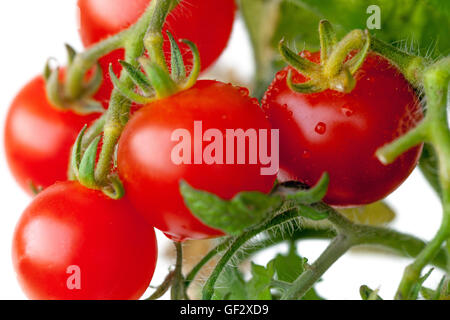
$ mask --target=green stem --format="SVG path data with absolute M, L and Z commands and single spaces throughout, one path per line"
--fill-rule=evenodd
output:
M 330 207 L 322 203 L 311 206 L 321 212 L 327 211 L 330 217 L 325 221 L 313 221 L 306 219 L 302 220 L 301 227 L 297 227 L 292 236 L 294 240 L 313 238 L 328 239 L 335 237 L 337 229 L 341 234 L 345 234 L 347 240 L 352 246 L 365 245 L 378 246 L 389 249 L 400 256 L 409 257 L 416 257 L 425 247 L 425 242 L 409 235 L 403 234 L 393 230 L 377 227 L 355 224 Z M 197 273 L 218 253 L 227 250 L 221 258 L 209 278 L 203 289 L 203 299 L 210 299 L 214 292 L 214 286 L 223 270 L 236 255 L 240 248 L 251 239 L 264 232 L 268 233 L 268 239 L 254 245 L 251 250 L 244 252 L 241 260 L 258 251 L 286 240 L 278 228 L 285 224 L 301 218 L 301 214 L 296 210 L 291 210 L 275 217 L 267 223 L 250 230 L 237 238 L 229 238 L 212 250 L 192 269 L 187 278 L 187 286 L 192 283 Z M 447 261 L 446 250 L 440 249 L 435 257 L 431 262 L 438 267 L 445 270 Z M 315 273 L 313 273 L 310 280 L 304 283 L 313 286 Z M 318 267 L 326 270 L 330 265 L 322 267 Z M 301 287 L 307 292 L 309 288 Z M 339 245 L 337 249 L 344 248 Z M 333 252 L 327 253 L 332 256 Z M 330 259 L 325 262 L 332 262 Z M 318 264 L 323 264 L 320 260 Z
M 299 218 L 299 214 L 296 210 L 292 210 L 277 216 L 268 222 L 252 229 L 240 236 L 234 239 L 230 244 L 229 248 L 221 258 L 214 269 L 206 283 L 203 289 L 203 300 L 210 300 L 214 293 L 214 286 L 223 270 L 235 254 L 244 244 L 257 235 L 263 232 L 271 229 L 285 223 Z
M 76 55 L 73 62 L 67 70 L 67 78 L 65 88 L 65 93 L 68 98 L 75 101 L 82 93 L 83 89 L 84 78 L 87 72 L 97 63 L 100 58 L 114 50 L 121 48 L 124 44 L 125 38 L 129 37 L 133 28 L 123 31 L 102 41 L 83 52 Z
M 285 292 L 281 298 L 281 300 L 293 300 L 302 298 L 331 266 L 353 246 L 353 240 L 344 234 L 339 234 L 328 247 L 314 263 L 294 281 L 290 288 Z
M 420 277 L 423 269 L 437 254 L 444 244 L 450 237 L 450 131 L 448 126 L 447 107 L 448 88 L 450 77 L 450 56 L 443 59 L 427 69 L 423 75 L 424 87 L 427 100 L 428 111 L 426 121 L 431 123 L 428 130 L 429 138 L 436 150 L 439 161 L 440 184 L 442 192 L 443 212 L 443 217 L 441 225 L 436 235 L 418 256 L 413 263 L 406 268 L 404 273 L 396 295 L 396 299 L 409 299 L 414 286 Z
M 167 74 L 167 65 L 163 49 L 164 39 L 162 32 L 162 29 L 168 14 L 178 3 L 180 1 L 174 0 L 167 1 L 161 1 L 159 10 L 153 10 L 151 20 L 155 22 L 151 24 L 146 31 L 146 35 L 144 39 L 144 45 L 147 51 L 153 62 L 160 66 Z
M 127 123 L 131 102 L 122 95 L 118 89 L 114 89 L 112 93 L 104 130 L 103 146 L 100 154 L 95 173 L 95 178 L 97 183 L 102 186 L 107 185 L 111 168 L 111 164 L 116 145 L 126 123 Z M 137 60 L 144 52 L 144 39 L 147 39 L 147 31 L 149 30 L 151 35 L 157 28 L 161 34 L 165 19 L 170 11 L 178 2 L 175 0 L 154 0 L 150 4 L 143 16 L 140 19 L 130 30 L 134 37 L 126 37 L 124 44 L 126 54 L 124 60 L 136 67 L 139 65 Z M 134 83 L 127 72 L 123 72 L 120 78 L 121 86 L 132 89 L 134 87 Z M 148 53 L 160 56 L 164 56 L 162 48 L 158 46 Z M 148 46 L 147 49 L 152 49 Z M 155 57 L 151 56 L 152 60 Z
M 428 140 L 428 135 L 430 123 L 429 121 L 422 121 L 417 127 L 412 130 L 407 134 L 403 136 L 391 143 L 377 150 L 376 155 L 381 162 L 386 165 L 394 162 L 399 156 L 407 151 L 412 148 Z
M 213 258 L 218 254 L 228 248 L 233 239 L 234 238 L 228 237 L 230 238 L 227 238 L 206 254 L 188 274 L 186 277 L 185 281 L 185 285 L 186 289 L 188 288 L 202 268 Z
M 412 55 L 405 52 L 399 49 L 376 38 L 372 38 L 371 43 L 371 49 L 376 52 L 390 60 L 394 64 L 401 70 L 407 80 L 416 88 L 420 88 L 422 83 L 422 76 L 425 69 L 428 63 L 426 59 L 421 57 Z
M 175 271 L 171 271 L 166 277 L 162 284 L 158 287 L 157 287 L 155 291 L 149 298 L 145 299 L 146 300 L 156 300 L 160 298 L 169 290 L 173 283 L 175 276 Z
M 176 267 L 175 265 L 173 284 L 171 292 L 171 299 L 174 300 L 182 300 L 186 297 L 184 287 L 184 281 L 182 272 L 183 258 L 183 253 L 182 244 L 178 242 L 174 242 L 174 243 L 176 250 Z

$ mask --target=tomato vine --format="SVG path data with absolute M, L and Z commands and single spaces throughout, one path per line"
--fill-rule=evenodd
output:
M 253 266 L 254 279 L 257 272 L 267 273 L 263 285 L 265 289 L 276 288 L 280 300 L 302 299 L 314 292 L 314 286 L 329 268 L 353 247 L 364 245 L 376 245 L 402 256 L 414 257 L 414 261 L 406 268 L 395 296 L 396 299 L 416 299 L 428 274 L 422 275 L 426 266 L 433 265 L 449 273 L 450 269 L 450 133 L 447 108 L 450 76 L 450 56 L 435 61 L 403 51 L 360 29 L 352 30 L 339 41 L 330 23 L 326 19 L 319 22 L 320 64 L 315 63 L 289 49 L 283 40 L 279 45 L 280 56 L 308 80 L 302 83 L 293 82 L 293 71 L 289 69 L 286 81 L 289 90 L 302 94 L 315 94 L 330 90 L 349 95 L 355 88 L 358 80 L 356 76 L 371 53 L 384 57 L 399 70 L 418 94 L 423 94 L 425 115 L 418 125 L 394 141 L 383 146 L 376 151 L 376 158 L 387 167 L 412 148 L 425 144 L 424 162 L 421 166 L 430 182 L 440 195 L 443 211 L 442 224 L 433 239 L 427 242 L 385 227 L 367 225 L 352 221 L 337 209 L 325 203 L 330 184 L 330 174 L 324 173 L 313 188 L 300 182 L 277 183 L 270 193 L 258 192 L 240 192 L 226 198 L 194 187 L 181 178 L 176 191 L 185 211 L 177 210 L 177 214 L 190 212 L 185 221 L 197 223 L 208 230 L 197 230 L 199 237 L 227 235 L 184 276 L 183 271 L 183 240 L 190 238 L 185 233 L 185 222 L 179 223 L 182 234 L 171 234 L 166 219 L 161 219 L 159 228 L 175 239 L 176 265 L 163 282 L 148 299 L 158 299 L 170 290 L 172 300 L 189 299 L 188 290 L 202 269 L 215 257 L 220 257 L 202 288 L 202 298 L 208 300 L 216 298 L 219 280 L 229 271 L 230 264 L 235 264 L 275 244 L 289 241 L 293 252 L 297 242 L 310 238 L 331 240 L 329 244 L 316 261 L 311 264 L 301 257 L 296 257 L 300 270 L 289 282 L 273 276 L 277 271 L 273 260 L 266 268 Z M 192 51 L 194 63 L 188 76 L 180 49 L 172 35 L 168 33 L 171 49 L 170 67 L 163 49 L 164 40 L 163 27 L 169 13 L 179 4 L 180 0 L 152 0 L 141 18 L 127 29 L 97 43 L 80 54 L 68 46 L 69 64 L 62 85 L 59 67 L 52 71 L 48 64 L 44 76 L 47 81 L 47 94 L 50 101 L 59 108 L 89 111 L 98 110 L 99 103 L 91 99 L 101 83 L 98 62 L 105 55 L 120 48 L 125 48 L 125 60 L 119 62 L 124 70 L 118 78 L 111 67 L 109 71 L 114 86 L 108 108 L 90 127 L 85 126 L 73 146 L 69 178 L 80 182 L 84 187 L 102 191 L 111 198 L 120 202 L 126 191 L 118 175 L 117 158 L 121 158 L 119 139 L 125 134 L 133 103 L 150 104 L 190 89 L 202 90 L 212 96 L 221 90 L 232 96 L 239 108 L 249 110 L 259 101 L 248 98 L 248 91 L 206 81 L 197 83 L 201 68 L 200 54 L 195 44 L 187 40 L 183 41 Z M 242 10 L 254 46 L 260 50 L 254 54 L 258 67 L 255 92 L 260 96 L 275 68 L 274 52 L 267 49 L 265 35 L 258 34 L 261 21 L 256 21 L 248 2 L 243 1 Z M 255 121 L 262 128 L 268 123 L 259 108 L 254 108 L 260 115 L 247 114 L 244 120 Z M 380 299 L 378 292 L 362 285 L 360 294 L 367 299 Z M 263 182 L 254 184 L 261 190 L 270 189 L 275 179 L 274 175 Z M 142 123 L 152 119 L 152 114 L 141 112 Z M 94 195 L 112 207 L 111 202 L 98 192 Z M 138 194 L 138 202 L 148 198 L 148 194 Z M 437 292 L 425 291 L 426 295 L 433 296 Z M 67 186 L 83 188 L 71 182 Z M 218 113 L 223 106 L 216 102 Z M 162 105 L 149 105 L 157 110 Z M 231 112 L 229 118 L 237 116 Z M 174 105 L 182 104 L 175 100 Z

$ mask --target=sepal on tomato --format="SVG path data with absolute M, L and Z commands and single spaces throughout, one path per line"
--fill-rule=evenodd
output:
M 287 79 L 288 85 L 293 91 L 301 93 L 317 93 L 329 89 L 345 93 L 351 92 L 354 88 L 356 84 L 354 76 L 365 60 L 369 51 L 371 43 L 371 37 L 367 31 L 355 30 L 351 32 L 339 42 L 337 42 L 335 33 L 330 23 L 326 20 L 322 20 L 319 25 L 319 29 L 321 49 L 321 64 L 316 64 L 300 56 L 285 45 L 283 40 L 280 42 L 279 51 L 286 62 L 303 75 L 309 78 L 309 81 L 302 83 L 293 83 L 291 74 Z M 355 50 L 359 51 L 355 56 L 348 60 L 349 55 Z
M 51 68 L 50 63 L 53 59 L 49 59 L 45 66 L 43 74 L 46 84 L 46 91 L 48 100 L 56 109 L 63 110 L 70 110 L 78 114 L 83 115 L 94 113 L 103 113 L 104 109 L 101 103 L 92 98 L 94 94 L 98 91 L 103 81 L 103 76 L 101 67 L 97 64 L 93 74 L 87 82 L 83 84 L 82 94 L 76 99 L 71 99 L 66 96 L 64 90 L 64 86 L 61 80 L 61 68 L 58 66 Z M 67 45 L 69 67 L 72 62 L 76 54 L 73 48 Z
M 157 63 L 144 56 L 138 59 L 140 67 L 136 67 L 125 61 L 119 61 L 124 70 L 136 85 L 137 89 L 128 87 L 121 82 L 115 74 L 111 64 L 109 70 L 111 80 L 117 90 L 125 97 L 134 102 L 141 104 L 147 104 L 157 99 L 161 99 L 172 95 L 178 92 L 186 90 L 195 85 L 201 70 L 201 61 L 199 52 L 197 46 L 189 40 L 179 40 L 190 47 L 193 57 L 193 66 L 191 72 L 187 76 L 186 70 L 180 49 L 172 35 L 168 32 L 169 39 L 171 44 L 171 73 Z
M 101 185 L 98 184 L 95 177 L 95 171 L 98 148 L 102 136 L 97 136 L 89 145 L 86 150 L 82 150 L 82 143 L 87 127 L 86 125 L 81 131 L 78 136 L 72 150 L 71 161 L 71 171 L 72 175 L 71 180 L 77 180 L 84 186 L 91 189 L 100 190 L 106 195 L 111 198 L 117 200 L 123 197 L 125 192 L 123 185 L 119 178 L 116 174 L 111 174 L 108 178 L 108 183 Z

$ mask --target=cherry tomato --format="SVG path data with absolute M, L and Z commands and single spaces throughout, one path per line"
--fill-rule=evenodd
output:
M 166 30 L 170 31 L 176 39 L 187 39 L 195 43 L 199 49 L 202 65 L 202 70 L 206 69 L 216 61 L 224 50 L 230 37 L 234 20 L 236 8 L 234 0 L 222 0 L 218 1 L 204 0 L 184 0 L 169 14 L 163 33 L 165 37 L 164 50 L 167 54 L 169 62 L 170 45 L 166 34 Z M 121 31 L 137 21 L 152 0 L 79 0 L 78 4 L 80 11 L 80 35 L 85 46 L 90 46 L 104 39 Z M 114 71 L 119 74 L 121 67 L 117 61 L 125 58 L 123 50 L 117 50 L 104 57 L 100 61 L 106 81 L 100 90 L 106 92 L 113 89 L 109 79 L 108 66 L 113 63 Z M 192 56 L 187 45 L 180 44 L 186 65 L 192 67 Z
M 330 176 L 330 185 L 325 200 L 328 204 L 339 206 L 350 206 L 371 203 L 384 198 L 396 189 L 410 174 L 416 166 L 423 146 L 414 148 L 399 157 L 393 164 L 385 166 L 376 158 L 375 153 L 377 149 L 394 140 L 416 126 L 423 116 L 419 102 L 412 88 L 398 70 L 382 57 L 374 54 L 370 54 L 356 76 L 357 83 L 355 89 L 349 94 L 328 90 L 320 93 L 310 94 L 295 93 L 288 88 L 286 78 L 289 69 L 294 72 L 293 81 L 300 83 L 308 80 L 290 67 L 279 72 L 267 92 L 263 101 L 263 107 L 273 127 L 280 129 L 280 181 L 297 180 L 313 186 L 324 172 L 328 172 Z M 303 52 L 303 55 L 315 63 L 319 63 L 320 53 Z
M 61 111 L 54 108 L 48 100 L 45 91 L 45 83 L 43 77 L 39 76 L 30 82 L 19 92 L 12 104 L 8 113 L 5 128 L 5 149 L 8 162 L 13 175 L 23 189 L 32 194 L 31 184 L 37 187 L 47 187 L 58 181 L 66 181 L 67 173 L 71 148 L 78 134 L 84 125 L 90 123 L 100 115 L 94 114 L 82 116 L 69 111 Z
M 216 129 L 219 134 L 226 135 L 226 129 L 261 130 L 268 132 L 268 150 L 271 150 L 270 126 L 256 99 L 251 99 L 248 95 L 248 90 L 214 81 L 198 81 L 193 88 L 170 97 L 145 106 L 135 113 L 126 127 L 119 142 L 118 153 L 118 170 L 125 187 L 126 195 L 138 211 L 145 215 L 150 223 L 174 240 L 199 239 L 222 235 L 222 233 L 207 226 L 194 217 L 185 205 L 179 190 L 181 180 L 185 181 L 195 188 L 213 193 L 227 200 L 242 191 L 252 191 L 269 192 L 275 180 L 276 172 L 270 175 L 261 175 L 262 162 L 258 160 L 254 165 L 247 161 L 241 165 L 236 161 L 229 164 L 224 160 L 222 165 L 220 161 L 208 162 L 201 156 L 216 137 L 212 138 L 198 147 L 199 142 L 209 129 Z M 192 145 L 191 151 L 184 151 L 190 160 L 181 163 L 173 160 L 173 153 L 179 143 L 173 134 L 180 129 L 188 132 L 190 137 L 182 138 Z M 200 161 L 195 164 L 195 149 L 200 150 Z M 238 143 L 234 143 L 234 158 L 243 149 L 237 150 Z M 221 154 L 220 159 L 224 159 L 226 150 Z M 202 130 L 197 127 L 201 121 Z
M 102 192 L 87 189 L 76 182 L 63 182 L 51 186 L 37 196 L 23 214 L 16 228 L 13 241 L 13 263 L 21 286 L 28 297 L 32 299 L 76 300 L 81 299 L 138 299 L 146 291 L 152 278 L 157 258 L 157 247 L 154 229 L 146 223 L 142 217 L 136 214 L 125 198 L 117 201 L 107 198 Z

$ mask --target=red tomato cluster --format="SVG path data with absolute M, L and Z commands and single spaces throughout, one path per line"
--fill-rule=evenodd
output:
M 13 102 L 6 121 L 5 134 L 6 154 L 12 173 L 23 188 L 29 191 L 31 185 L 46 188 L 33 201 L 21 217 L 14 236 L 13 259 L 19 281 L 27 295 L 34 299 L 139 299 L 149 286 L 158 259 L 154 227 L 176 241 L 222 236 L 223 232 L 205 225 L 191 213 L 185 204 L 179 190 L 181 180 L 196 188 L 213 193 L 224 199 L 230 199 L 240 192 L 248 191 L 271 192 L 277 174 L 261 174 L 262 163 L 195 162 L 174 163 L 173 152 L 177 144 L 172 134 L 181 128 L 188 136 L 187 142 L 193 147 L 181 156 L 195 158 L 197 153 L 204 154 L 209 146 L 198 143 L 196 123 L 201 123 L 203 130 L 213 130 L 219 136 L 226 136 L 229 130 L 280 131 L 279 181 L 296 180 L 311 186 L 327 171 L 330 177 L 329 189 L 324 201 L 335 206 L 360 205 L 380 200 L 389 194 L 407 178 L 417 163 L 421 150 L 420 146 L 407 152 L 391 165 L 383 166 L 375 156 L 376 150 L 413 128 L 423 117 L 419 103 L 411 87 L 399 72 L 382 57 L 370 54 L 356 76 L 357 84 L 351 93 L 345 94 L 330 90 L 312 94 L 299 94 L 290 90 L 286 81 L 288 71 L 294 71 L 294 83 L 308 80 L 290 67 L 279 72 L 263 99 L 262 108 L 257 100 L 250 97 L 248 90 L 216 81 L 198 81 L 192 88 L 143 106 L 132 116 L 120 138 L 117 151 L 117 170 L 126 192 L 121 200 L 108 199 L 102 192 L 86 188 L 77 182 L 66 182 L 71 148 L 81 128 L 97 118 L 98 114 L 83 116 L 55 109 L 47 100 L 43 77 L 38 77 L 25 86 Z M 177 39 L 186 38 L 198 44 L 204 70 L 211 65 L 223 51 L 230 36 L 236 7 L 233 0 L 183 0 L 169 17 L 165 26 Z M 78 0 L 81 17 L 80 33 L 85 45 L 89 46 L 128 27 L 139 18 L 151 0 L 115 0 Z M 112 63 L 116 71 L 120 71 L 118 60 L 123 58 L 123 52 L 119 49 L 101 58 L 103 68 Z M 106 80 L 94 98 L 107 104 L 113 87 L 105 73 Z M 318 64 L 320 54 L 304 52 L 304 56 Z M 183 55 L 187 66 L 191 64 L 192 57 L 183 46 Z M 233 145 L 233 156 L 239 152 L 239 145 Z M 213 141 L 200 132 L 202 141 Z M 274 141 L 270 140 L 267 147 L 270 151 Z M 169 51 L 166 40 L 165 51 Z
M 218 1 L 204 0 L 182 0 L 178 6 L 171 12 L 166 21 L 163 33 L 165 39 L 164 50 L 168 61 L 170 61 L 170 44 L 166 32 L 170 31 L 175 39 L 187 39 L 196 44 L 200 53 L 202 70 L 207 69 L 216 61 L 224 50 L 230 37 L 235 16 L 236 6 L 234 0 L 222 0 Z M 136 22 L 152 0 L 133 0 L 131 5 L 129 0 L 79 0 L 78 4 L 80 11 L 80 34 L 84 45 L 88 47 L 102 40 L 123 30 Z M 103 57 L 100 61 L 106 80 L 100 90 L 103 94 L 110 92 L 113 87 L 109 77 L 108 68 L 111 62 L 116 75 L 120 73 L 121 67 L 117 60 L 124 60 L 124 51 L 120 49 Z M 184 61 L 189 70 L 192 65 L 192 54 L 187 45 L 180 43 Z

